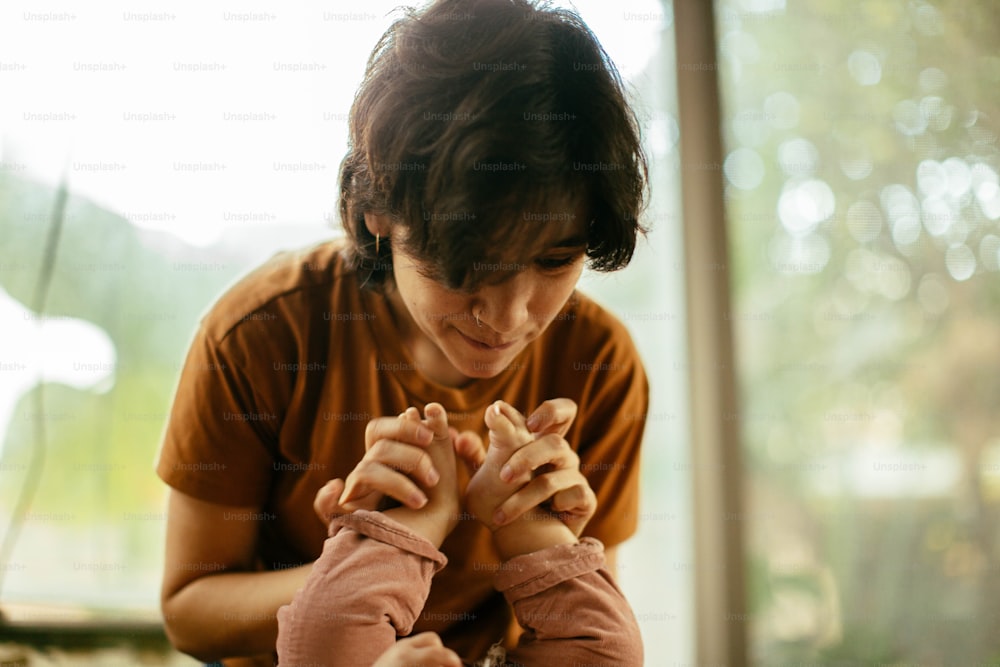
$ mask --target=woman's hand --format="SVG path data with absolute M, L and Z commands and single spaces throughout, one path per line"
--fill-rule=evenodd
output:
M 498 473 L 517 449 L 532 442 L 534 438 L 525 425 L 525 419 L 516 409 L 502 401 L 498 401 L 487 408 L 484 419 L 489 431 L 490 443 L 483 461 L 474 465 L 468 465 L 470 472 L 470 479 L 465 491 L 465 507 L 467 511 L 493 531 L 499 526 L 494 520 L 497 510 L 515 491 L 516 487 L 501 480 Z
M 373 445 L 345 481 L 338 478 L 330 481 L 319 490 L 314 500 L 314 509 L 323 521 L 328 522 L 334 517 L 360 509 L 374 510 L 383 509 L 387 515 L 403 523 L 438 546 L 457 523 L 460 506 L 460 494 L 457 488 L 455 430 L 449 427 L 447 413 L 441 404 L 431 403 L 426 406 L 424 420 L 416 408 L 411 407 L 394 420 L 396 424 L 387 424 L 381 419 L 371 420 L 366 435 L 372 435 Z M 421 441 L 425 438 L 421 429 L 430 434 L 430 443 L 414 445 L 375 439 L 379 433 L 404 434 Z M 388 497 L 396 498 L 399 488 L 406 489 L 403 493 L 418 493 L 420 498 L 410 495 L 412 502 L 396 508 L 378 507 Z M 392 468 L 401 461 L 408 461 L 402 472 Z M 418 479 L 420 487 L 403 471 Z
M 314 509 L 323 521 L 327 522 L 333 517 L 359 509 L 377 510 L 387 497 L 415 509 L 423 507 L 428 499 L 424 489 L 434 487 L 441 477 L 426 449 L 434 439 L 434 431 L 421 421 L 419 411 L 413 406 L 397 417 L 384 417 L 373 419 L 368 423 L 365 434 L 366 454 L 345 480 L 337 479 L 331 480 L 319 490 L 314 501 Z
M 443 645 L 439 636 L 433 632 L 425 632 L 420 634 L 404 638 L 398 641 L 389 649 L 379 657 L 372 667 L 402 667 L 418 665 L 425 667 L 462 667 L 462 662 L 457 654 Z
M 526 425 L 537 439 L 514 451 L 499 472 L 501 480 L 515 488 L 520 484 L 525 485 L 502 503 L 493 518 L 492 523 L 497 526 L 507 524 L 543 503 L 553 512 L 579 537 L 587 523 L 596 511 L 597 500 L 587 480 L 579 470 L 579 458 L 564 438 L 576 416 L 577 406 L 571 399 L 560 398 L 546 401 L 529 416 Z M 474 468 L 483 464 L 486 455 L 480 437 L 473 432 L 465 431 L 456 438 L 456 451 L 469 467 Z
M 433 431 L 433 440 L 426 450 L 435 468 L 441 472 L 441 478 L 435 486 L 427 490 L 428 502 L 419 509 L 404 506 L 385 510 L 384 514 L 403 524 L 412 531 L 422 536 L 438 548 L 458 523 L 461 506 L 461 496 L 458 486 L 455 446 L 453 440 L 453 429 L 449 429 L 447 411 L 438 403 L 430 403 L 425 408 L 425 418 L 422 423 Z M 416 421 L 421 418 L 415 408 L 410 408 L 400 419 Z

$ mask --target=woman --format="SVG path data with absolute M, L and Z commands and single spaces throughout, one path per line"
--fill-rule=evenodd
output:
M 499 508 L 498 525 L 542 504 L 559 513 L 574 533 L 603 541 L 612 573 L 616 547 L 637 528 L 638 458 L 648 392 L 641 362 L 623 325 L 574 289 L 584 265 L 609 272 L 626 266 L 635 246 L 646 175 L 636 124 L 616 72 L 592 34 L 574 13 L 537 8 L 526 0 L 443 0 L 396 22 L 376 45 L 350 115 L 350 151 L 341 168 L 340 208 L 347 239 L 275 257 L 225 293 L 200 324 L 181 377 L 156 471 L 171 488 L 162 605 L 168 635 L 178 649 L 205 660 L 248 655 L 270 665 L 277 635 L 276 612 L 302 587 L 327 535 L 323 517 L 336 509 L 374 509 L 386 498 L 418 509 L 439 476 L 424 453 L 432 434 L 397 415 L 409 406 L 444 405 L 462 457 L 481 455 L 484 410 L 499 398 L 525 413 L 536 440 L 522 449 L 511 477 L 532 470 L 534 479 Z M 479 655 L 511 624 L 510 608 L 491 583 L 500 561 L 483 526 L 463 519 L 440 547 L 450 565 L 436 577 L 414 632 L 433 631 L 467 660 Z

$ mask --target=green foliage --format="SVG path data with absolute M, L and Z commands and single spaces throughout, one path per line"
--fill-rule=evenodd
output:
M 752 13 L 753 2 L 718 2 L 720 59 L 727 151 L 750 150 L 759 158 L 759 168 L 726 166 L 736 328 L 749 492 L 758 520 L 748 522 L 750 595 L 755 620 L 750 638 L 761 664 L 979 664 L 993 656 L 1000 585 L 989 573 L 1000 554 L 995 535 L 998 493 L 985 462 L 1000 436 L 1000 376 L 999 259 L 1000 222 L 974 187 L 947 189 L 934 194 L 934 182 L 919 170 L 974 169 L 988 180 L 1000 170 L 997 120 L 1000 116 L 1000 57 L 995 37 L 995 7 L 989 2 L 936 3 L 889 0 L 790 0 L 778 11 Z M 816 189 L 782 203 L 782 196 L 810 181 Z M 916 466 L 914 471 L 878 469 L 874 466 L 886 462 Z M 966 277 L 955 253 L 975 262 L 975 272 Z M 817 214 L 826 188 L 832 205 L 827 215 Z M 795 624 L 794 613 L 817 621 Z
M 92 544 L 80 544 L 78 552 L 65 552 L 66 559 L 92 552 L 99 559 L 127 563 L 126 573 L 113 588 L 121 588 L 122 582 L 159 577 L 164 486 L 154 474 L 154 461 L 181 366 L 199 315 L 244 266 L 231 263 L 216 271 L 189 271 L 184 266 L 206 262 L 221 266 L 210 250 L 192 249 L 161 235 L 151 244 L 148 232 L 138 230 L 125 220 L 82 199 L 70 195 L 44 316 L 76 318 L 96 325 L 110 337 L 116 357 L 108 380 L 90 389 L 78 389 L 56 382 L 34 387 L 20 398 L 4 435 L 0 491 L 0 527 L 5 529 L 26 477 L 31 458 L 37 447 L 45 446 L 46 463 L 13 559 L 19 563 L 48 540 L 52 525 L 91 535 Z M 0 174 L 0 287 L 27 309 L 32 302 L 42 269 L 42 255 L 50 225 L 54 190 L 32 182 Z M 72 353 L 57 356 L 83 364 L 96 362 L 92 351 L 65 340 Z M 69 561 L 53 574 L 52 581 L 74 573 Z M 5 360 L 16 361 L 29 350 L 7 349 Z M 38 323 L 11 322 L 24 328 Z M 12 569 L 9 580 L 20 574 Z M 39 391 L 44 402 L 38 407 Z

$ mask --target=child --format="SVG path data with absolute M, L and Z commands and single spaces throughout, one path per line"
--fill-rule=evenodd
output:
M 361 510 L 332 519 L 328 540 L 305 585 L 290 604 L 279 610 L 278 653 L 281 667 L 300 665 L 397 667 L 416 664 L 432 667 L 462 667 L 460 657 L 442 644 L 437 634 L 428 632 L 396 642 L 397 636 L 408 636 L 424 606 L 434 574 L 447 565 L 447 559 L 437 548 L 459 520 L 461 504 L 453 445 L 444 408 L 435 402 L 426 406 L 424 423 L 434 431 L 434 440 L 427 450 L 443 477 L 429 493 L 429 504 L 418 510 L 402 507 L 376 512 Z M 521 414 L 500 400 L 485 411 L 490 443 L 483 464 L 473 473 L 465 492 L 464 510 L 491 529 L 494 545 L 502 560 L 494 584 L 512 606 L 524 631 L 516 648 L 507 655 L 496 645 L 480 665 L 544 665 L 590 664 L 642 665 L 642 645 L 634 615 L 604 566 L 602 544 L 592 537 L 579 540 L 560 519 L 543 511 L 499 527 L 491 521 L 495 511 L 526 479 L 501 480 L 498 473 L 518 450 L 533 440 Z M 410 408 L 400 419 L 419 420 L 416 409 Z

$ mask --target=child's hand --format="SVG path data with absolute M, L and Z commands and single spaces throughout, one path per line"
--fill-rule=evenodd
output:
M 425 407 L 424 420 L 420 419 L 419 411 L 411 406 L 400 419 L 421 423 L 433 432 L 433 438 L 425 450 L 430 459 L 430 465 L 439 472 L 440 478 L 432 487 L 423 489 L 429 501 L 422 508 L 400 507 L 386 510 L 384 514 L 400 522 L 438 547 L 457 524 L 461 505 L 461 497 L 458 487 L 455 448 L 445 409 L 439 403 L 430 403 Z
M 499 474 L 514 452 L 534 439 L 527 427 L 524 416 L 511 406 L 500 400 L 487 408 L 484 420 L 489 430 L 489 445 L 484 460 L 472 476 L 466 489 L 465 504 L 467 511 L 492 530 L 497 529 L 496 513 L 502 503 L 530 479 L 530 473 L 505 483 Z
M 433 632 L 425 632 L 420 634 L 405 638 L 400 640 L 378 658 L 372 667 L 402 667 L 418 665 L 425 667 L 462 667 L 462 663 L 458 655 L 448 648 L 444 647 L 439 636 Z
M 576 543 L 576 537 L 570 528 L 547 510 L 528 512 L 509 522 L 504 521 L 503 508 L 517 492 L 528 489 L 532 478 L 531 470 L 502 479 L 500 474 L 517 453 L 536 441 L 527 427 L 525 418 L 516 409 L 501 401 L 497 401 L 486 410 L 485 421 L 489 431 L 490 444 L 483 462 L 470 481 L 466 490 L 466 509 L 478 519 L 487 525 L 493 533 L 494 544 L 503 560 L 558 544 Z
M 452 527 L 457 521 L 457 514 L 461 505 L 461 494 L 458 488 L 455 448 L 446 410 L 438 403 L 430 403 L 425 408 L 425 418 L 421 423 L 433 431 L 433 438 L 426 451 L 430 455 L 432 469 L 439 471 L 440 477 L 437 483 L 425 490 L 429 500 L 428 504 L 424 509 L 432 507 L 437 510 L 450 509 L 455 516 L 452 517 Z M 419 411 L 411 406 L 404 414 L 405 419 L 419 421 Z

